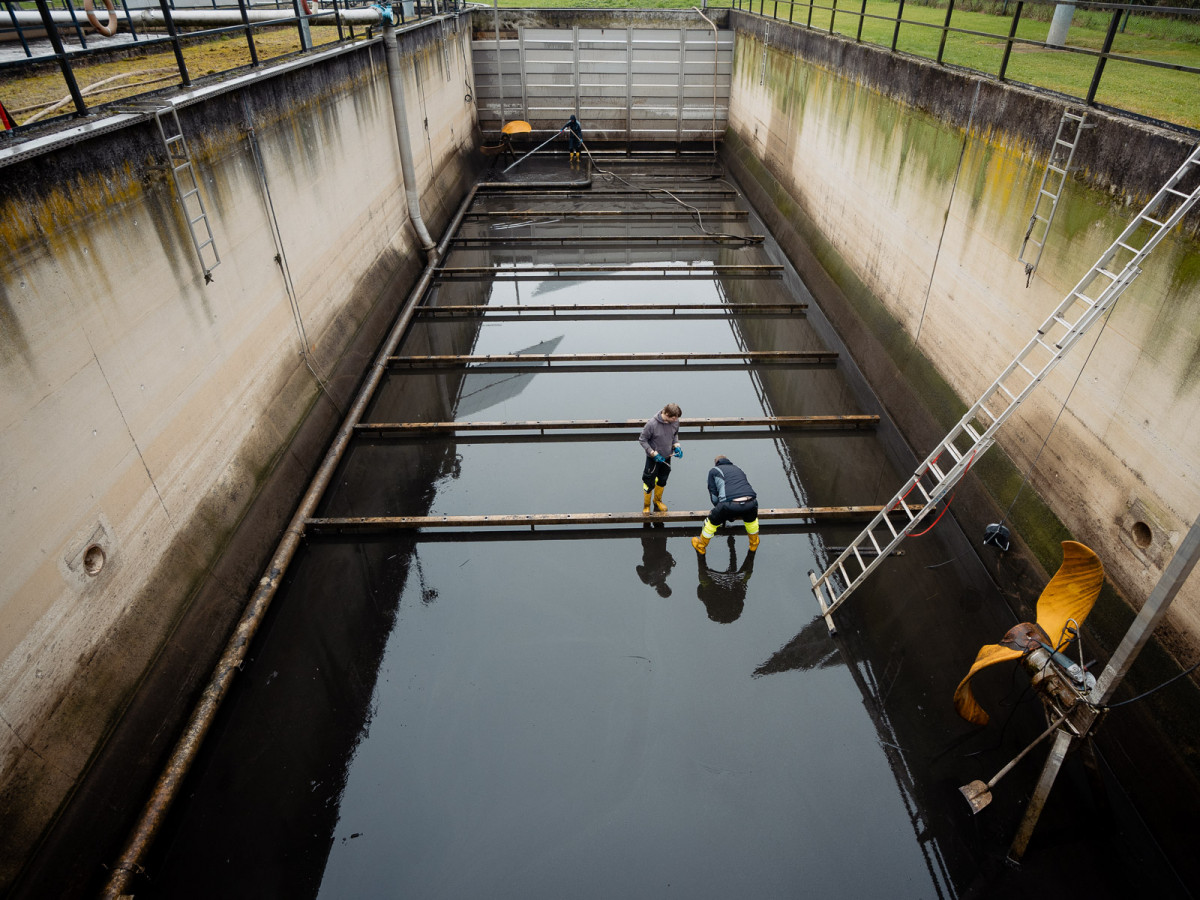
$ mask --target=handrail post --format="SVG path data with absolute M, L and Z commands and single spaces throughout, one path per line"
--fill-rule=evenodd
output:
M 251 63 L 253 67 L 259 67 L 259 62 L 253 36 L 253 30 L 250 24 L 246 4 L 246 0 L 238 0 L 238 3 L 251 58 Z
M 1023 7 L 1023 0 L 1018 0 L 1007 39 L 998 74 L 998 80 L 1003 81 L 1005 80 L 1007 66 L 1010 58 L 1013 42 Z
M 56 27 L 54 23 L 46 0 L 36 0 L 38 10 L 41 16 L 46 32 L 62 71 L 63 76 L 79 117 L 88 115 L 88 109 L 80 90 Z
M 1096 94 L 1108 56 L 1111 51 L 1113 42 L 1118 28 L 1123 10 L 1115 10 L 1106 35 L 1104 44 L 1097 62 L 1085 102 L 1089 106 L 1094 105 Z
M 186 62 L 183 56 L 181 43 L 171 13 L 168 0 L 159 0 L 160 6 L 164 16 L 164 20 L 172 45 L 177 64 L 181 77 L 181 84 L 186 87 L 190 85 L 190 77 L 187 70 Z
M 948 0 L 947 12 L 943 26 L 941 30 L 941 36 L 936 61 L 939 65 L 943 64 L 943 55 L 954 6 L 954 0 Z
M 905 0 L 899 0 L 898 5 L 895 27 L 891 46 L 891 50 L 895 52 L 897 48 L 899 32 L 903 17 L 904 4 Z
M 861 43 L 861 38 L 866 12 L 867 0 L 863 0 L 860 12 L 858 27 L 856 35 L 856 42 Z

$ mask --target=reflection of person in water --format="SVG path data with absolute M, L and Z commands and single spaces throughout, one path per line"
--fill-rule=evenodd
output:
M 636 567 L 636 572 L 643 583 L 654 588 L 659 595 L 665 598 L 671 596 L 671 590 L 665 581 L 675 563 L 674 557 L 667 551 L 666 537 L 661 527 L 655 528 L 646 525 L 641 539 L 643 556 L 642 564 Z
M 709 619 L 719 623 L 732 623 L 740 616 L 744 608 L 748 582 L 752 574 L 756 553 L 749 552 L 741 566 L 737 568 L 734 538 L 728 535 L 729 570 L 719 572 L 709 568 L 706 555 L 697 554 L 698 570 L 697 596 L 705 605 Z

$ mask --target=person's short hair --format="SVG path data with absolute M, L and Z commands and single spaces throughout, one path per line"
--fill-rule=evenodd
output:
M 718 454 L 714 459 L 714 465 L 718 463 L 721 460 L 728 460 L 728 457 L 722 454 Z
M 682 414 L 681 409 L 676 403 L 668 403 L 663 409 L 662 411 L 664 415 L 668 415 L 676 417 L 681 417 Z

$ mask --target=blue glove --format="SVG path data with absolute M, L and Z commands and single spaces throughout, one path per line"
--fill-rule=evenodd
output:
M 667 460 L 661 454 L 656 452 L 653 458 L 656 463 L 663 463 Z
M 674 456 L 677 458 L 682 459 L 683 455 L 683 451 L 681 446 L 675 446 L 673 452 Z

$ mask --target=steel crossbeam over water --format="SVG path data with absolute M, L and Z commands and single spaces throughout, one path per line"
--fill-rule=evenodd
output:
M 539 306 L 511 305 L 477 306 L 463 305 L 451 305 L 419 308 L 415 316 L 425 319 L 444 319 L 488 317 L 499 320 L 520 319 L 534 320 L 623 319 L 675 318 L 686 319 L 728 318 L 732 316 L 758 316 L 803 317 L 807 315 L 807 304 L 713 304 L 567 305 Z
M 838 356 L 837 351 L 814 350 L 810 351 L 754 351 L 699 353 L 691 352 L 623 353 L 535 354 L 502 354 L 475 356 L 388 356 L 387 364 L 396 367 L 437 367 L 497 364 L 520 364 L 551 368 L 564 368 L 581 363 L 649 363 L 676 362 L 684 366 L 701 361 L 731 361 L 746 364 L 778 364 L 782 363 L 816 365 L 836 363 Z
M 655 246 L 686 246 L 720 244 L 743 245 L 747 243 L 762 243 L 763 235 L 697 234 L 627 235 L 509 236 L 458 237 L 450 245 L 455 248 L 534 247 L 592 249 L 602 245 L 610 245 L 621 248 Z
M 706 517 L 710 509 L 647 514 L 638 512 L 604 513 L 570 513 L 498 515 L 345 517 L 314 517 L 306 520 L 305 527 L 316 531 L 387 531 L 432 528 L 456 528 L 529 527 L 532 531 L 538 527 L 578 525 L 612 525 L 674 523 L 694 524 Z M 808 507 L 759 509 L 758 520 L 860 520 L 883 512 L 882 506 L 843 506 L 839 507 Z M 905 511 L 894 507 L 890 514 L 903 516 Z M 906 514 L 913 515 L 920 507 L 911 505 Z
M 699 209 L 691 210 L 677 208 L 658 210 L 526 210 L 480 212 L 468 213 L 464 218 L 471 221 L 499 219 L 532 219 L 543 224 L 548 218 L 561 219 L 615 218 L 638 219 L 684 219 L 691 220 L 698 216 L 706 220 L 730 219 L 737 220 L 746 220 L 749 213 L 745 210 L 711 209 Z
M 503 431 L 534 431 L 544 434 L 551 431 L 594 430 L 639 430 L 645 425 L 645 419 L 617 420 L 541 420 L 501 422 L 449 421 L 444 422 L 360 423 L 354 426 L 355 432 L 361 434 L 405 434 L 438 432 L 443 433 Z M 685 436 L 694 429 L 702 433 L 711 428 L 742 428 L 759 427 L 771 429 L 763 433 L 770 434 L 777 430 L 860 430 L 875 428 L 879 422 L 878 415 L 830 415 L 822 416 L 698 418 L 683 420 L 681 431 Z
M 1195 147 L 1177 171 L 1124 230 L 1037 330 L 1033 338 L 928 456 L 884 508 L 820 576 L 809 572 L 812 589 L 831 632 L 836 631 L 831 615 L 895 547 L 920 524 L 931 509 L 941 502 L 977 459 L 994 443 L 996 432 L 1084 334 L 1101 318 L 1142 271 L 1140 266 L 1166 233 L 1175 227 L 1200 198 L 1200 146 Z M 910 494 L 925 503 L 898 531 L 888 517 L 895 508 L 905 508 Z
M 521 266 L 513 268 L 499 268 L 492 266 L 468 267 L 443 267 L 438 270 L 437 277 L 442 281 L 491 279 L 500 281 L 509 280 L 539 280 L 563 279 L 576 280 L 602 275 L 607 280 L 705 279 L 724 278 L 759 278 L 782 279 L 783 267 L 776 265 L 723 265 L 680 263 L 660 265 L 647 265 L 643 264 L 617 265 L 564 264 L 541 266 Z

